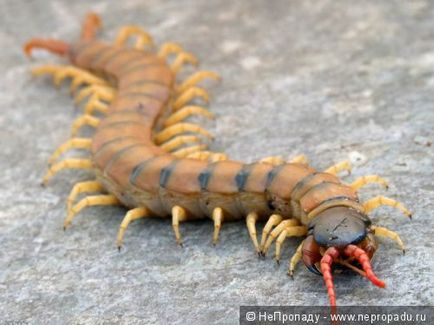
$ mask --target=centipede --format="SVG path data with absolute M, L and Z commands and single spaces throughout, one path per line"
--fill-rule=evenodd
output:
M 336 297 L 332 273 L 336 267 L 348 269 L 364 277 L 378 287 L 383 288 L 387 285 L 375 275 L 371 261 L 378 247 L 377 237 L 386 237 L 396 242 L 404 253 L 404 244 L 396 232 L 373 224 L 368 214 L 380 206 L 393 206 L 411 219 L 411 213 L 402 203 L 384 196 L 376 196 L 361 203 L 358 194 L 360 189 L 372 183 L 388 188 L 386 180 L 376 174 L 363 176 L 348 184 L 340 180 L 340 174 L 352 172 L 350 161 L 342 161 L 321 172 L 310 166 L 305 156 L 301 155 L 287 161 L 279 156 L 266 157 L 250 164 L 229 159 L 226 154 L 207 149 L 212 135 L 200 125 L 188 122 L 188 118 L 194 116 L 213 118 L 213 114 L 205 107 L 209 100 L 209 94 L 200 84 L 205 80 L 220 80 L 218 73 L 197 69 L 198 59 L 176 43 L 168 42 L 157 48 L 150 34 L 136 25 L 122 26 L 113 44 L 96 39 L 102 20 L 96 13 L 88 13 L 84 19 L 79 40 L 73 43 L 55 39 L 32 38 L 23 47 L 25 54 L 31 56 L 35 49 L 45 50 L 65 58 L 67 65 L 45 65 L 31 69 L 34 76 L 49 75 L 58 86 L 67 78 L 71 80 L 70 88 L 76 104 L 86 101 L 83 114 L 73 122 L 70 139 L 57 148 L 50 158 L 48 170 L 43 179 L 44 186 L 57 173 L 66 169 L 83 169 L 91 171 L 94 179 L 74 184 L 67 200 L 67 216 L 64 222 L 64 229 L 70 226 L 75 216 L 86 207 L 120 205 L 128 209 L 119 227 L 116 244 L 120 251 L 125 233 L 132 220 L 151 217 L 170 218 L 176 243 L 182 246 L 180 224 L 189 220 L 210 219 L 213 223 L 212 243 L 217 244 L 222 223 L 245 219 L 247 230 L 256 253 L 260 256 L 265 256 L 274 242 L 276 261 L 280 261 L 282 244 L 288 237 L 300 237 L 301 241 L 289 262 L 288 275 L 293 277 L 296 266 L 302 261 L 308 270 L 323 277 L 331 306 L 336 308 Z M 68 151 L 78 149 L 88 151 L 88 158 L 60 158 Z M 196 66 L 192 74 L 180 81 L 180 70 L 186 65 Z M 83 127 L 94 128 L 92 137 L 79 136 Z M 259 222 L 265 222 L 260 241 L 256 230 Z

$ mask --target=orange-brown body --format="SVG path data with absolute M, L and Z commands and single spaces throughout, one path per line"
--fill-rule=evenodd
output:
M 92 139 L 73 139 L 55 152 L 55 157 L 68 148 L 85 148 L 91 151 L 91 161 L 66 161 L 50 168 L 47 177 L 64 168 L 93 168 L 97 181 L 77 184 L 68 200 L 73 201 L 79 193 L 104 190 L 111 194 L 84 199 L 74 206 L 68 201 L 69 214 L 64 226 L 69 224 L 76 213 L 86 206 L 115 204 L 120 203 L 131 208 L 121 225 L 118 237 L 119 248 L 126 228 L 131 221 L 144 216 L 171 217 L 176 239 L 180 244 L 179 222 L 192 219 L 209 218 L 214 221 L 213 242 L 217 241 L 222 221 L 246 218 L 249 233 L 258 253 L 265 254 L 274 239 L 276 239 L 276 259 L 280 258 L 280 247 L 286 237 L 308 235 L 291 260 L 289 272 L 292 276 L 295 265 L 301 258 L 312 272 L 319 273 L 319 264 L 329 292 L 331 304 L 336 304 L 331 274 L 331 264 L 341 256 L 347 256 L 340 263 L 365 276 L 375 284 L 384 288 L 384 284 L 373 275 L 369 261 L 376 249 L 374 234 L 394 238 L 403 248 L 399 235 L 384 228 L 372 226 L 367 212 L 381 205 L 390 205 L 400 209 L 410 217 L 410 212 L 399 202 L 380 196 L 361 204 L 355 191 L 369 183 L 375 182 L 387 186 L 386 182 L 376 174 L 362 177 L 349 185 L 344 184 L 336 175 L 339 170 L 350 169 L 349 165 L 336 165 L 322 173 L 304 163 L 270 162 L 261 161 L 249 164 L 228 160 L 213 161 L 208 159 L 186 158 L 164 149 L 166 144 L 185 131 L 200 131 L 188 124 L 166 125 L 171 117 L 195 96 L 184 96 L 189 91 L 204 95 L 197 89 L 185 89 L 176 82 L 176 72 L 180 62 L 189 56 L 172 44 L 179 55 L 171 66 L 164 56 L 139 47 L 151 40 L 146 33 L 130 26 L 126 33 L 136 33 L 141 36 L 135 49 L 124 45 L 112 45 L 94 40 L 99 18 L 91 13 L 85 21 L 80 42 L 72 45 L 59 41 L 34 39 L 24 47 L 28 54 L 33 47 L 42 47 L 67 56 L 79 70 L 76 75 L 86 76 L 87 84 L 110 82 L 112 89 L 107 92 L 113 95 L 100 121 L 91 116 L 83 117 L 83 121 L 95 127 L 96 131 Z M 255 222 L 266 219 L 261 245 L 257 242 Z M 44 67 L 38 73 L 58 73 L 51 67 Z M 357 259 L 364 271 L 350 264 Z M 190 107 L 191 112 L 203 112 L 204 108 Z M 120 38 L 125 40 L 125 32 Z

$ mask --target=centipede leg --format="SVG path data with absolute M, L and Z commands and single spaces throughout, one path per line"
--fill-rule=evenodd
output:
M 220 76 L 216 73 L 211 71 L 197 71 L 186 79 L 180 85 L 176 87 L 176 92 L 178 93 L 182 93 L 188 89 L 194 87 L 198 83 L 205 79 L 212 79 L 218 81 L 220 80 Z
M 390 239 L 395 241 L 399 246 L 404 254 L 405 254 L 405 248 L 404 244 L 401 239 L 399 235 L 395 232 L 383 227 L 376 226 L 372 226 L 372 230 L 374 231 L 374 235 L 377 236 L 386 237 Z
M 214 114 L 204 108 L 199 106 L 195 106 L 191 105 L 192 106 L 186 106 L 177 111 L 169 116 L 164 122 L 164 126 L 170 126 L 179 122 L 193 115 L 197 115 L 206 117 L 207 118 L 212 119 L 214 118 Z
M 84 115 L 76 119 L 73 123 L 71 129 L 71 137 L 75 137 L 77 134 L 80 128 L 86 125 L 96 128 L 100 123 L 100 119 L 88 114 L 84 114 Z
M 170 67 L 173 73 L 176 75 L 183 66 L 188 63 L 196 67 L 198 64 L 198 60 L 193 54 L 186 52 L 182 52 L 177 55 L 177 56 L 173 63 L 172 63 Z
M 277 214 L 274 214 L 269 217 L 269 218 L 263 229 L 260 246 L 261 250 L 262 251 L 264 247 L 266 239 L 268 236 L 272 228 L 273 227 L 277 225 L 281 222 L 283 218 L 282 216 Z
M 255 212 L 251 212 L 247 215 L 246 222 L 249 234 L 254 246 L 257 253 L 260 254 L 259 244 L 258 244 L 256 228 L 256 222 L 258 218 L 258 214 Z
M 277 263 L 279 263 L 281 255 L 281 247 L 286 239 L 286 238 L 291 237 L 298 237 L 306 235 L 308 229 L 304 226 L 290 226 L 281 232 L 276 241 L 276 247 L 275 258 Z
M 192 87 L 185 90 L 182 94 L 181 92 L 172 105 L 172 109 L 175 111 L 179 110 L 183 106 L 191 101 L 195 98 L 201 98 L 205 103 L 209 103 L 209 95 L 206 91 L 205 89 L 198 87 Z
M 295 163 L 308 164 L 308 160 L 306 156 L 302 154 L 300 155 L 298 155 L 293 158 L 288 162 L 292 163 Z
M 71 223 L 78 212 L 87 207 L 101 205 L 119 205 L 120 203 L 118 199 L 113 195 L 110 194 L 106 195 L 101 195 L 89 196 L 81 200 L 71 208 L 69 212 L 67 217 L 64 222 L 64 229 L 66 229 Z
M 172 225 L 175 236 L 176 242 L 181 246 L 182 246 L 182 242 L 180 233 L 179 228 L 179 223 L 183 221 L 187 220 L 187 214 L 185 210 L 185 209 L 179 206 L 174 206 L 172 209 Z
M 45 74 L 49 74 L 53 76 L 53 83 L 58 87 L 60 86 L 63 80 L 69 77 L 73 79 L 72 81 L 70 89 L 72 93 L 77 87 L 84 84 L 95 85 L 108 85 L 107 81 L 94 75 L 86 70 L 81 69 L 73 66 L 47 65 L 42 66 L 38 67 L 32 69 L 32 74 L 36 76 Z
M 227 155 L 223 153 L 219 153 L 208 151 L 198 151 L 187 155 L 187 158 L 192 158 L 202 160 L 206 160 L 210 162 L 214 162 L 226 160 L 228 159 L 228 156 Z
M 288 219 L 284 220 L 277 226 L 271 232 L 266 241 L 264 246 L 261 251 L 262 255 L 266 255 L 266 254 L 274 239 L 276 239 L 280 233 L 288 227 L 295 226 L 299 224 L 299 222 L 295 219 Z
M 53 154 L 51 156 L 48 161 L 49 165 L 50 165 L 62 154 L 67 151 L 71 149 L 84 149 L 91 150 L 92 140 L 87 138 L 72 138 L 57 148 Z
M 167 59 L 168 56 L 172 54 L 178 54 L 184 51 L 182 47 L 178 44 L 170 42 L 169 42 L 162 44 L 162 45 L 159 50 L 157 55 L 162 58 Z
M 93 97 L 97 97 L 100 100 L 107 101 L 105 102 L 110 102 L 114 99 L 116 94 L 116 90 L 112 87 L 108 86 L 96 85 L 91 85 L 84 88 L 78 92 L 74 99 L 75 104 L 79 104 L 83 99 L 89 96 Z
M 123 26 L 117 36 L 114 44 L 123 46 L 127 43 L 128 39 L 132 36 L 136 36 L 136 41 L 134 47 L 137 49 L 142 49 L 146 46 L 147 47 L 153 47 L 153 40 L 149 33 L 148 33 L 141 28 L 137 26 Z
M 66 159 L 55 164 L 51 166 L 50 167 L 47 172 L 43 178 L 43 180 L 42 185 L 46 185 L 50 178 L 60 171 L 64 169 L 90 169 L 93 167 L 92 162 L 90 159 L 74 159 L 70 158 L 72 159 Z
M 205 144 L 198 144 L 200 145 L 196 145 L 183 148 L 177 150 L 172 152 L 173 155 L 179 158 L 187 157 L 189 155 L 193 153 L 201 151 L 201 150 L 206 148 L 208 146 Z
M 212 217 L 214 224 L 213 240 L 213 245 L 216 245 L 218 241 L 219 237 L 219 233 L 221 228 L 222 221 L 223 223 L 224 216 L 222 208 L 218 207 L 217 207 L 213 209 Z
M 161 144 L 160 147 L 164 150 L 169 152 L 176 149 L 181 146 L 187 144 L 200 142 L 200 138 L 196 136 L 192 135 L 181 135 L 173 138 Z
M 302 249 L 304 241 L 304 239 L 298 247 L 297 247 L 296 251 L 292 257 L 289 263 L 288 274 L 291 278 L 293 278 L 294 272 L 297 264 L 298 264 L 302 257 Z
M 356 191 L 370 183 L 377 183 L 381 185 L 385 188 L 388 189 L 388 184 L 386 180 L 377 175 L 368 175 L 357 178 L 354 182 L 353 182 L 349 185 Z
M 132 221 L 142 218 L 148 217 L 150 216 L 150 212 L 147 208 L 143 207 L 139 207 L 141 208 L 136 208 L 129 210 L 122 221 L 118 231 L 117 237 L 117 241 L 116 243 L 119 251 L 121 249 L 125 232 L 128 226 Z
M 401 203 L 393 199 L 382 196 L 377 196 L 363 203 L 363 206 L 366 214 L 377 208 L 381 206 L 390 206 L 398 209 L 404 213 L 405 215 L 411 219 L 412 215 L 410 211 Z
M 208 131 L 197 125 L 192 123 L 179 123 L 172 125 L 161 131 L 155 135 L 154 140 L 157 144 L 160 144 L 179 134 L 187 132 L 191 132 L 198 133 L 206 137 L 211 138 L 212 138 L 212 136 Z
M 328 173 L 335 175 L 343 171 L 347 171 L 349 175 L 350 174 L 351 174 L 352 167 L 350 162 L 347 160 L 338 163 L 328 168 L 323 172 Z
M 104 191 L 104 188 L 102 184 L 98 181 L 83 181 L 85 182 L 80 182 L 75 184 L 72 189 L 68 197 L 67 202 L 67 209 L 68 213 L 69 213 L 73 205 L 73 204 L 79 194 L 87 192 L 97 192 Z
M 275 166 L 280 165 L 285 163 L 285 160 L 280 156 L 268 156 L 270 157 L 261 158 L 263 159 L 259 160 L 259 163 L 267 163 Z
M 108 105 L 102 102 L 98 96 L 94 95 L 92 95 L 90 99 L 87 104 L 86 104 L 84 109 L 84 113 L 88 115 L 91 115 L 95 112 L 93 111 L 97 111 L 103 114 L 106 114 L 108 110 Z

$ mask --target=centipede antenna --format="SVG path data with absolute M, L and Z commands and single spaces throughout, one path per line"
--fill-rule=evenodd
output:
M 96 34 L 101 27 L 102 25 L 101 18 L 96 14 L 91 12 L 86 15 L 86 16 L 85 20 L 82 26 L 81 37 L 82 40 L 89 41 L 93 40 L 95 38 Z
M 50 39 L 36 38 L 34 38 L 25 44 L 23 48 L 24 52 L 27 56 L 31 56 L 32 50 L 36 48 L 40 49 L 44 49 L 52 53 L 54 53 L 60 55 L 64 55 L 68 52 L 69 48 L 69 44 L 60 40 Z
M 385 288 L 386 284 L 384 282 L 377 278 L 372 269 L 372 267 L 368 257 L 365 251 L 358 247 L 354 245 L 348 245 L 345 249 L 344 251 L 346 255 L 351 256 L 357 259 L 361 265 L 366 274 L 367 279 L 368 279 L 375 285 L 381 288 Z

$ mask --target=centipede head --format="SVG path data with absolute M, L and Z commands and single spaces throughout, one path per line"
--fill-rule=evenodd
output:
M 308 235 L 304 242 L 302 250 L 302 258 L 304 263 L 311 272 L 323 276 L 328 292 L 331 305 L 335 306 L 336 302 L 332 276 L 332 266 L 334 262 L 338 261 L 343 265 L 352 269 L 365 276 L 376 285 L 383 288 L 386 285 L 376 277 L 372 270 L 370 262 L 377 248 L 377 244 L 373 236 L 370 232 L 371 221 L 367 216 L 360 212 L 347 207 L 332 207 L 320 213 L 309 225 Z

